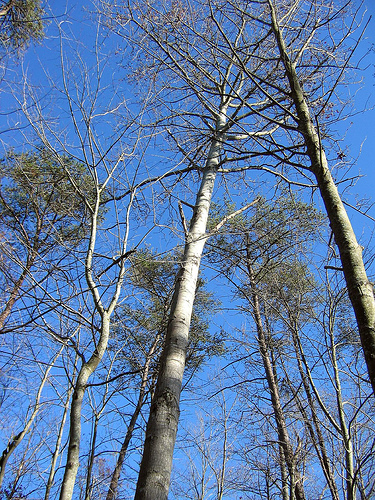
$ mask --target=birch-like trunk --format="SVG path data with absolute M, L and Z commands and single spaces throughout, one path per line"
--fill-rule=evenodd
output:
M 125 258 L 121 261 L 119 273 L 117 278 L 114 292 L 107 308 L 104 307 L 100 293 L 93 277 L 93 258 L 97 234 L 98 217 L 100 204 L 100 194 L 105 189 L 107 181 L 112 177 L 108 176 L 106 181 L 97 192 L 97 197 L 94 211 L 92 215 L 92 221 L 89 245 L 86 256 L 85 267 L 85 275 L 87 284 L 92 296 L 95 306 L 95 310 L 100 316 L 100 334 L 95 348 L 89 360 L 83 363 L 77 377 L 72 398 L 70 416 L 69 440 L 67 458 L 59 500 L 72 500 L 74 487 L 79 465 L 79 459 L 81 435 L 81 418 L 83 401 L 89 378 L 101 361 L 106 351 L 108 343 L 110 330 L 110 319 L 119 298 L 125 274 Z M 125 255 L 126 248 L 129 232 L 129 216 L 135 193 L 133 193 L 130 200 L 127 210 L 126 221 L 127 227 L 122 246 L 122 255 Z
M 71 500 L 79 465 L 79 458 L 81 435 L 81 418 L 83 398 L 87 387 L 87 383 L 90 376 L 95 370 L 103 356 L 107 346 L 109 335 L 110 315 L 106 312 L 102 312 L 102 326 L 100 336 L 100 340 L 97 347 L 89 360 L 83 364 L 78 375 L 72 398 L 70 416 L 70 429 L 68 451 L 67 460 L 60 495 L 60 500 Z
M 362 256 L 362 248 L 358 243 L 347 213 L 329 169 L 326 156 L 317 130 L 315 126 L 297 74 L 295 66 L 289 57 L 286 46 L 279 27 L 273 2 L 268 0 L 271 13 L 272 26 L 281 58 L 291 90 L 291 94 L 299 122 L 299 129 L 303 136 L 311 165 L 311 170 L 315 176 L 326 210 L 340 255 L 348 292 L 355 314 L 370 381 L 375 395 L 375 300 L 373 286 L 368 280 Z
M 166 338 L 160 362 L 160 369 L 152 402 L 146 430 L 145 442 L 136 491 L 135 500 L 166 500 L 168 495 L 174 448 L 179 417 L 179 405 L 189 334 L 190 324 L 201 257 L 207 236 L 206 231 L 209 210 L 220 158 L 220 154 L 224 137 L 223 129 L 226 123 L 226 115 L 227 105 L 222 105 L 216 122 L 216 136 L 212 141 L 205 167 L 186 241 L 184 255 L 178 275 L 172 301 Z

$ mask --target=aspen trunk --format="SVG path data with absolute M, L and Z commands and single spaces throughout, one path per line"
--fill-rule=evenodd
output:
M 306 100 L 294 65 L 288 55 L 287 49 L 278 24 L 275 10 L 272 1 L 268 0 L 271 13 L 272 25 L 281 59 L 284 66 L 291 90 L 291 95 L 296 111 L 299 122 L 299 129 L 303 136 L 311 165 L 311 170 L 315 176 L 326 210 L 340 255 L 348 292 L 355 314 L 363 351 L 372 388 L 375 395 L 375 300 L 373 288 L 367 277 L 362 256 L 362 247 L 358 244 L 355 234 L 328 166 L 327 159 L 316 128 L 313 123 L 308 104 Z
M 216 136 L 212 141 L 205 167 L 186 241 L 184 254 L 180 270 L 178 274 L 172 301 L 166 338 L 160 362 L 160 369 L 152 402 L 146 432 L 145 442 L 136 491 L 135 500 L 167 500 L 168 494 L 174 447 L 176 438 L 179 415 L 179 403 L 187 349 L 190 324 L 201 257 L 206 239 L 206 229 L 210 205 L 219 163 L 219 157 L 224 137 L 223 128 L 226 123 L 226 111 L 227 105 L 222 105 L 217 119 L 216 130 Z

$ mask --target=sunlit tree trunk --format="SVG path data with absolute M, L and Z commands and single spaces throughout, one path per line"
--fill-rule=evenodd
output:
M 100 190 L 98 186 L 98 194 L 95 209 L 93 213 L 90 237 L 85 264 L 85 269 L 86 281 L 94 301 L 96 311 L 100 316 L 100 329 L 97 344 L 90 358 L 86 361 L 84 361 L 79 371 L 73 393 L 71 404 L 70 417 L 69 440 L 66 464 L 60 494 L 60 500 L 71 500 L 79 465 L 79 458 L 81 438 L 81 419 L 83 399 L 85 394 L 89 378 L 96 369 L 104 356 L 108 343 L 110 331 L 110 319 L 119 298 L 125 273 L 124 263 L 125 259 L 122 260 L 116 281 L 115 289 L 112 296 L 108 308 L 104 307 L 99 291 L 93 277 L 93 258 L 96 241 L 99 216 L 100 198 Z M 125 255 L 129 226 L 127 232 L 122 244 L 122 254 Z M 129 203 L 127 217 L 129 217 L 129 211 L 131 206 L 131 202 Z
M 227 104 L 222 104 L 220 108 L 216 126 L 216 136 L 212 141 L 202 179 L 188 233 L 186 239 L 185 250 L 172 301 L 166 338 L 160 362 L 160 369 L 147 425 L 145 442 L 136 491 L 135 500 L 167 500 L 168 494 L 173 455 L 179 416 L 179 403 L 188 342 L 190 324 L 201 257 L 206 239 L 206 229 L 209 210 L 220 158 L 220 153 L 224 136 L 223 128 L 226 124 Z
M 72 496 L 79 464 L 79 456 L 81 437 L 81 420 L 82 404 L 88 381 L 90 376 L 95 370 L 103 356 L 106 348 L 109 336 L 109 315 L 104 311 L 102 319 L 102 326 L 100 334 L 100 340 L 97 347 L 89 360 L 83 364 L 78 375 L 72 398 L 70 416 L 70 426 L 68 452 L 67 460 L 60 495 L 60 500 L 70 500 Z
M 344 407 L 343 395 L 340 378 L 339 368 L 337 360 L 337 356 L 336 345 L 333 333 L 333 321 L 331 320 L 328 333 L 330 342 L 330 347 L 331 349 L 330 356 L 334 373 L 334 388 L 336 396 L 338 415 L 345 454 L 345 473 L 347 496 L 347 500 L 356 500 L 356 484 L 354 470 L 354 462 L 353 443 L 350 430 L 348 427 Z
M 358 243 L 343 203 L 328 166 L 327 159 L 319 135 L 318 124 L 314 125 L 314 118 L 310 112 L 295 66 L 290 59 L 278 22 L 273 0 L 268 0 L 271 13 L 272 27 L 291 90 L 291 95 L 296 111 L 299 122 L 299 129 L 304 138 L 307 153 L 310 159 L 312 171 L 316 179 L 339 251 L 348 292 L 355 314 L 369 376 L 372 387 L 375 395 L 375 300 L 373 286 L 368 279 L 365 269 L 362 256 L 362 248 Z

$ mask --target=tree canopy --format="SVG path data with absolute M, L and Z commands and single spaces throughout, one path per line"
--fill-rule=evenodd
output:
M 43 21 L 44 11 L 42 7 L 41 0 L 2 0 L 0 7 L 0 42 L 2 47 L 6 49 L 10 47 L 18 50 L 26 48 L 32 42 L 40 42 L 44 36 L 44 29 L 45 21 Z
M 375 298 L 374 294 L 373 207 L 365 197 L 372 175 L 363 122 L 373 115 L 368 76 L 374 58 L 370 42 L 373 32 L 365 1 L 228 0 L 90 1 L 48 5 L 38 1 L 0 1 L 0 35 L 3 51 L 2 107 L 0 119 L 0 499 L 158 500 L 307 499 L 362 500 L 374 497 Z M 361 169 L 367 171 L 369 182 L 363 182 Z

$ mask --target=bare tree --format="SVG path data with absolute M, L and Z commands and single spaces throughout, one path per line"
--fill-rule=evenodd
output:
M 86 236 L 74 265 L 74 277 L 69 287 L 76 291 L 63 302 L 56 292 L 50 290 L 34 276 L 34 283 L 44 298 L 41 304 L 49 303 L 53 311 L 59 311 L 63 316 L 71 318 L 76 327 L 68 337 L 59 335 L 52 321 L 43 316 L 44 321 L 49 322 L 49 332 L 58 341 L 78 354 L 80 364 L 74 384 L 70 408 L 69 433 L 65 471 L 61 486 L 60 499 L 72 498 L 79 462 L 81 439 L 81 418 L 84 396 L 90 379 L 105 355 L 110 337 L 111 318 L 119 302 L 129 263 L 128 258 L 135 250 L 129 248 L 133 206 L 136 196 L 136 190 L 133 186 L 137 168 L 130 174 L 125 170 L 135 155 L 140 135 L 135 126 L 135 119 L 128 113 L 126 118 L 126 104 L 121 96 L 112 97 L 113 107 L 108 108 L 106 103 L 97 101 L 100 94 L 102 74 L 98 43 L 95 39 L 97 64 L 94 68 L 95 79 L 85 66 L 80 54 L 75 54 L 78 69 L 76 73 L 68 70 L 67 65 L 72 64 L 74 59 L 65 60 L 65 45 L 61 44 L 61 61 L 63 106 L 67 105 L 74 135 L 74 146 L 70 146 L 59 129 L 50 123 L 43 113 L 40 99 L 29 81 L 25 81 L 23 97 L 18 99 L 23 108 L 25 116 L 44 149 L 63 172 L 72 190 L 81 201 L 89 214 L 85 230 Z M 70 164 L 62 161 L 60 151 L 79 164 L 92 186 L 90 194 L 86 193 Z M 110 142 L 102 146 L 100 128 L 103 123 L 102 115 L 111 124 L 108 131 L 116 130 L 116 134 L 110 137 Z M 102 215 L 110 210 L 116 231 L 112 229 L 113 223 L 108 221 L 110 228 L 102 227 Z M 124 192 L 123 185 L 132 188 L 119 204 L 115 198 L 119 188 Z M 69 276 L 69 271 L 62 267 L 55 273 L 62 280 Z M 123 108 L 122 125 L 117 122 L 119 108 Z M 57 291 L 69 291 L 62 286 L 63 280 L 57 287 Z M 85 84 L 83 94 L 79 86 L 82 80 Z
M 17 434 L 12 437 L 3 451 L 0 458 L 0 488 L 2 487 L 5 474 L 5 468 L 9 459 L 29 431 L 37 416 L 43 404 L 41 401 L 42 391 L 48 380 L 49 373 L 53 367 L 55 362 L 61 354 L 63 348 L 60 348 L 60 350 L 44 371 L 35 399 L 33 406 L 27 417 L 22 429 Z
M 310 3 L 266 0 L 248 2 L 199 0 L 193 4 L 166 1 L 156 4 L 143 0 L 135 2 L 99 3 L 104 12 L 103 22 L 119 35 L 126 61 L 116 69 L 123 74 L 118 78 L 107 72 L 100 25 L 94 40 L 95 50 L 86 58 L 66 45 L 68 25 L 61 25 L 61 74 L 55 82 L 49 71 L 45 71 L 49 91 L 42 96 L 26 77 L 23 83 L 24 94 L 18 100 L 28 124 L 22 141 L 38 143 L 61 171 L 72 198 L 79 201 L 89 220 L 82 239 L 72 252 L 65 242 L 61 251 L 69 256 L 48 266 L 50 255 L 34 252 L 35 257 L 23 278 L 22 272 L 26 265 L 10 244 L 4 247 L 18 267 L 0 261 L 15 289 L 3 325 L 18 326 L 16 308 L 22 315 L 24 331 L 44 332 L 65 349 L 66 356 L 78 357 L 77 378 L 66 369 L 66 387 L 73 392 L 70 417 L 70 435 L 61 498 L 71 498 L 81 456 L 88 457 L 88 472 L 81 476 L 86 497 L 94 496 L 94 471 L 101 460 L 100 477 L 103 482 L 105 458 L 97 458 L 98 436 L 109 405 L 120 401 L 128 379 L 112 387 L 112 353 L 108 352 L 123 299 L 131 305 L 131 268 L 138 261 L 138 249 L 151 231 L 172 234 L 169 246 L 182 239 L 184 248 L 167 322 L 167 331 L 159 366 L 149 369 L 149 355 L 154 356 L 153 343 L 144 342 L 137 383 L 139 390 L 128 421 L 122 418 L 127 430 L 113 435 L 122 445 L 109 495 L 117 489 L 123 459 L 147 391 L 147 371 L 150 375 L 153 395 L 136 498 L 167 498 L 179 412 L 183 375 L 192 339 L 191 322 L 201 260 L 208 238 L 250 206 L 249 200 L 258 181 L 251 175 L 255 169 L 270 172 L 280 181 L 322 191 L 336 241 L 345 232 L 340 251 L 344 256 L 354 244 L 356 257 L 342 257 L 345 274 L 357 314 L 367 318 L 361 334 L 363 340 L 373 326 L 370 289 L 357 245 L 338 200 L 322 145 L 329 141 L 329 110 L 354 48 L 344 46 L 357 25 L 356 17 L 348 28 L 339 28 L 349 2 L 326 6 L 318 0 Z M 290 347 L 284 361 L 282 350 L 271 349 L 267 342 L 266 314 L 261 327 L 262 362 L 268 359 L 267 372 L 276 406 L 286 405 L 278 413 L 268 408 L 263 431 L 276 442 L 267 441 L 264 461 L 256 460 L 268 499 L 281 484 L 283 498 L 304 496 L 302 484 L 314 448 L 333 499 L 336 493 L 333 467 L 322 441 L 343 439 L 347 445 L 347 483 L 362 485 L 359 491 L 368 492 L 365 468 L 355 469 L 355 446 L 349 431 L 357 420 L 337 417 L 334 438 L 324 432 L 326 402 L 320 402 L 304 360 L 306 346 L 297 344 L 301 329 L 283 325 Z M 98 393 L 102 406 L 87 405 L 94 431 L 90 449 L 81 443 L 81 414 L 89 395 L 94 399 Z M 235 198 L 231 211 L 208 225 L 211 201 L 226 196 Z M 260 283 L 251 279 L 246 292 L 255 314 L 265 303 Z M 46 493 L 51 496 L 52 482 L 61 441 L 61 427 Z M 89 194 L 75 177 L 73 163 L 81 168 L 90 185 Z M 296 435 L 286 426 L 292 410 L 297 414 Z M 317 407 L 320 413 L 309 428 L 305 421 Z M 57 237 L 55 220 L 50 220 L 51 240 Z M 220 478 L 218 495 L 224 495 L 225 473 Z M 63 118 L 55 121 L 49 111 L 59 109 Z M 277 324 L 287 323 L 286 316 L 278 315 Z M 350 282 L 352 269 L 361 271 Z M 363 449 L 369 451 L 368 442 L 363 438 Z M 281 385 L 277 376 L 282 371 L 284 379 Z M 288 369 L 295 375 L 298 382 L 289 377 Z M 156 156 L 163 161 L 151 161 L 151 154 Z M 231 264 L 231 256 L 225 255 L 226 264 Z M 154 377 L 159 373 L 154 393 Z M 292 402 L 285 395 L 293 393 Z
M 371 407 L 368 388 L 364 387 L 362 395 L 358 392 L 361 378 L 358 362 L 349 352 L 343 353 L 345 343 L 353 342 L 353 324 L 349 326 L 350 308 L 342 306 L 346 291 L 341 282 L 338 294 L 333 292 L 330 284 L 314 281 L 320 275 L 310 267 L 308 255 L 309 244 L 315 236 L 323 217 L 297 199 L 282 198 L 269 204 L 259 202 L 252 219 L 238 218 L 211 242 L 210 257 L 228 278 L 245 305 L 239 307 L 252 313 L 256 325 L 257 337 L 261 361 L 265 371 L 272 412 L 269 417 L 275 420 L 280 450 L 279 462 L 283 498 L 297 498 L 305 493 L 297 490 L 296 478 L 302 477 L 307 489 L 306 496 L 321 495 L 327 488 L 332 499 L 337 500 L 343 491 L 348 499 L 355 498 L 361 474 L 368 475 L 363 461 L 371 453 L 372 443 L 366 440 L 367 425 L 371 426 L 367 414 Z M 310 462 L 317 466 L 314 460 L 318 461 L 326 482 L 311 481 L 308 471 Z M 243 381 L 238 381 L 232 385 L 240 388 L 249 380 L 258 380 L 253 363 L 248 362 Z M 355 450 L 356 439 L 366 442 L 367 450 Z M 253 352 L 255 341 L 248 337 L 248 351 Z M 357 419 L 365 424 L 361 431 L 356 424 Z M 264 417 L 267 411 L 259 406 L 258 412 Z M 255 387 L 248 398 L 255 398 Z M 247 394 L 244 387 L 239 394 Z
M 290 87 L 292 101 L 295 107 L 299 130 L 305 142 L 307 154 L 311 162 L 311 170 L 315 177 L 327 211 L 331 226 L 340 255 L 348 291 L 355 313 L 362 345 L 372 386 L 375 394 L 375 299 L 372 285 L 367 277 L 362 257 L 362 247 L 358 244 L 351 224 L 331 174 L 319 134 L 318 116 L 313 117 L 306 99 L 296 67 L 296 60 L 290 57 L 281 30 L 274 2 L 269 1 L 272 29 L 274 33 L 281 60 L 286 72 Z M 350 28 L 343 36 L 346 37 L 354 28 Z M 332 86 L 331 93 L 336 89 Z
M 140 2 L 127 9 L 115 9 L 112 18 L 112 27 L 138 45 L 144 53 L 142 68 L 152 68 L 155 82 L 162 85 L 158 98 L 160 102 L 157 118 L 159 124 L 164 125 L 171 140 L 183 155 L 184 161 L 200 172 L 202 176 L 194 205 L 188 204 L 194 211 L 188 227 L 181 203 L 180 212 L 185 235 L 185 249 L 176 283 L 169 319 L 167 335 L 160 363 L 160 370 L 151 407 L 137 489 L 136 498 L 167 498 L 179 412 L 179 402 L 186 355 L 191 317 L 201 256 L 207 237 L 206 229 L 209 209 L 217 175 L 221 166 L 227 140 L 235 139 L 249 113 L 242 114 L 243 100 L 252 99 L 255 106 L 264 107 L 252 95 L 255 89 L 244 86 L 243 70 L 235 66 L 229 56 L 209 38 L 219 32 L 216 25 L 227 20 L 224 14 L 209 3 L 201 3 L 209 18 L 196 17 L 194 8 L 181 5 L 178 11 L 169 6 L 158 8 Z M 231 31 L 230 35 L 236 49 L 245 51 L 244 57 L 251 60 L 257 50 L 257 41 L 243 40 L 244 24 L 236 20 L 230 23 Z M 130 19 L 133 30 L 130 34 L 123 31 L 125 19 Z M 195 139 L 193 147 L 189 145 L 190 137 L 197 133 L 201 141 Z M 254 134 L 267 135 L 268 131 L 260 124 L 260 131 Z M 177 109 L 173 104 L 175 95 L 180 103 Z M 139 78 L 145 78 L 145 73 L 140 67 Z M 171 75 L 172 86 L 164 75 Z

